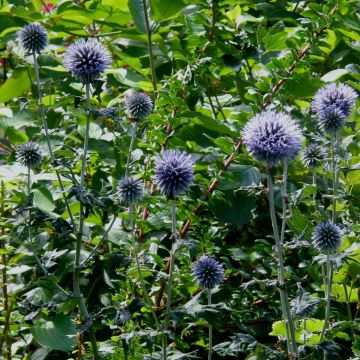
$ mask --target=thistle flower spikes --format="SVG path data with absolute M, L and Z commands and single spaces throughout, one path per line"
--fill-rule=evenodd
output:
M 42 159 L 42 153 L 38 144 L 32 141 L 25 143 L 17 147 L 16 152 L 16 159 L 23 165 L 30 168 L 39 165 Z
M 326 156 L 326 152 L 322 146 L 316 143 L 312 143 L 304 149 L 302 156 L 302 159 L 304 166 L 313 169 L 319 166 Z
M 339 226 L 329 221 L 325 221 L 317 225 L 312 235 L 312 237 L 315 248 L 317 248 L 319 252 L 326 254 L 330 254 L 334 252 L 341 244 L 342 235 L 343 235 L 342 231 Z
M 81 39 L 70 45 L 64 56 L 64 65 L 73 75 L 75 77 L 79 79 L 84 83 L 93 83 L 109 65 L 111 62 L 111 57 L 107 50 L 102 43 L 97 40 L 91 38 L 86 40 Z
M 197 282 L 204 288 L 211 289 L 218 285 L 222 283 L 224 278 L 224 269 L 222 265 L 216 260 L 205 255 L 204 255 L 194 264 L 193 269 L 193 274 Z
M 39 54 L 46 46 L 48 42 L 48 36 L 47 32 L 43 26 L 38 23 L 34 22 L 25 26 L 20 30 L 19 35 L 19 40 L 21 45 L 27 52 L 27 53 L 31 54 L 35 52 Z
M 155 182 L 159 187 L 161 193 L 169 199 L 174 199 L 188 190 L 193 180 L 194 174 L 193 165 L 194 163 L 191 156 L 185 152 L 169 150 L 165 150 L 155 160 L 156 167 L 155 176 Z
M 318 122 L 320 129 L 326 132 L 331 133 L 339 131 L 344 125 L 347 117 L 349 116 L 350 112 L 356 101 L 357 95 L 353 88 L 345 84 L 339 83 L 340 84 L 330 83 L 316 92 L 312 104 L 312 109 L 317 115 Z
M 125 177 L 119 181 L 117 189 L 118 191 L 118 195 L 120 202 L 125 204 L 129 204 L 137 202 L 142 199 L 143 195 L 143 187 L 141 183 L 141 181 L 137 180 L 132 177 Z
M 147 117 L 152 113 L 153 109 L 153 105 L 152 101 L 148 95 L 144 93 L 136 93 L 127 97 L 125 101 L 125 110 L 127 114 L 131 119 L 136 120 L 140 120 Z
M 260 161 L 264 161 L 269 165 L 276 165 L 285 160 L 289 160 L 295 157 L 300 151 L 303 138 L 300 128 L 294 120 L 287 114 L 283 112 L 269 111 L 264 111 L 252 117 L 243 129 L 243 138 L 248 151 Z

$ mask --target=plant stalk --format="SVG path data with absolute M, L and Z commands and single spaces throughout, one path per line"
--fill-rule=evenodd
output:
M 165 332 L 167 332 L 169 328 L 170 318 L 171 303 L 172 289 L 173 276 L 174 266 L 174 249 L 176 245 L 177 240 L 176 217 L 176 200 L 172 199 L 172 231 L 173 243 L 171 247 L 169 260 L 170 262 L 169 274 L 167 294 L 165 321 L 164 328 Z M 166 360 L 167 358 L 166 354 L 167 350 L 167 334 L 165 334 L 164 339 L 166 339 L 163 344 L 163 359 Z
M 212 350 L 213 336 L 212 325 L 209 324 L 209 343 L 208 356 L 208 360 L 211 360 L 212 358 Z M 211 289 L 208 289 L 208 305 L 210 305 L 212 304 L 211 297 Z
M 312 186 L 316 188 L 317 178 L 316 169 L 317 168 L 313 167 L 312 172 Z M 316 211 L 317 209 L 316 192 L 313 195 L 313 201 L 315 209 Z
M 41 87 L 40 82 L 38 65 L 36 52 L 34 50 L 33 55 L 33 59 L 35 67 L 35 74 L 39 99 L 39 103 L 41 111 L 42 123 L 44 128 L 46 140 L 49 152 L 52 165 L 55 166 L 55 158 L 50 139 L 48 128 L 45 111 L 43 101 Z M 72 227 L 73 232 L 77 231 L 76 230 L 75 222 L 73 217 L 72 212 L 65 194 L 65 189 L 59 172 L 55 167 L 55 171 L 63 197 L 66 208 L 69 215 Z
M 78 303 L 82 317 L 86 320 L 91 320 L 86 306 L 83 299 L 80 288 L 80 279 L 81 263 L 80 265 L 81 255 L 82 240 L 84 225 L 84 219 L 83 206 L 80 202 L 80 210 L 79 227 L 76 239 L 76 247 L 74 267 L 73 280 L 73 288 L 74 296 Z M 84 143 L 83 152 L 81 173 L 80 178 L 80 191 L 84 191 L 84 182 L 86 167 L 88 147 L 89 136 L 90 120 L 90 83 L 87 81 L 85 85 L 86 89 L 86 108 L 87 112 L 86 119 L 86 126 Z M 93 355 L 96 360 L 100 358 L 96 341 L 95 334 L 92 323 L 89 330 L 90 341 L 92 345 Z
M 127 160 L 125 173 L 125 177 L 128 177 L 129 168 L 131 159 L 131 156 L 136 137 L 138 126 L 137 122 L 136 122 L 132 125 L 132 134 L 129 149 L 129 154 Z
M 284 161 L 283 178 L 282 197 L 282 207 L 283 211 L 282 218 L 282 222 L 280 240 L 281 244 L 283 244 L 285 235 L 286 222 L 287 208 L 287 187 L 288 167 L 288 161 L 286 160 Z
M 152 30 L 150 26 L 150 25 L 147 2 L 146 0 L 142 0 L 144 12 L 146 30 L 147 32 L 147 38 L 149 53 L 149 58 L 151 73 L 152 83 L 154 91 L 157 91 L 157 84 L 155 66 L 153 53 L 152 40 Z
M 288 323 L 291 339 L 291 346 L 288 350 L 290 358 L 297 357 L 297 348 L 294 323 L 292 318 L 286 285 L 285 276 L 284 260 L 283 257 L 281 241 L 280 239 L 276 217 L 274 199 L 274 192 L 272 179 L 269 168 L 267 177 L 268 183 L 268 194 L 271 220 L 276 244 L 279 266 L 279 273 L 278 273 L 280 285 L 279 289 L 280 293 L 280 299 L 282 303 L 283 316 L 285 323 Z
M 331 135 L 331 159 L 332 165 L 333 185 L 333 205 L 332 218 L 332 222 L 335 223 L 337 214 L 336 213 L 337 196 L 338 190 L 338 183 L 337 168 L 335 156 L 335 137 L 333 133 Z
M 326 267 L 327 269 L 327 279 L 326 277 L 327 282 L 325 292 L 326 290 L 326 305 L 325 316 L 325 320 L 322 332 L 321 331 L 320 342 L 321 342 L 324 336 L 325 332 L 328 328 L 330 315 L 331 295 L 331 289 L 333 272 L 331 260 L 331 255 L 328 254 L 327 257 Z

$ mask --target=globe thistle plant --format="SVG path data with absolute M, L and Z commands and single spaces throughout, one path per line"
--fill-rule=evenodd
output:
M 341 241 L 343 233 L 339 226 L 329 221 L 325 221 L 317 225 L 312 235 L 312 239 L 315 247 L 320 252 L 327 254 L 333 253 L 341 244 Z
M 160 192 L 169 199 L 174 199 L 188 190 L 193 180 L 194 174 L 194 170 L 193 168 L 194 162 L 191 156 L 185 152 L 169 150 L 166 150 L 157 157 L 155 162 L 156 166 L 155 183 L 159 186 Z
M 111 62 L 111 57 L 109 53 L 102 43 L 97 40 L 93 39 L 84 40 L 80 39 L 69 46 L 69 47 L 64 56 L 64 66 L 71 72 L 73 76 L 79 79 L 84 83 L 93 83 L 110 64 Z
M 224 278 L 224 268 L 219 262 L 214 259 L 204 255 L 194 264 L 193 269 L 193 274 L 196 280 L 200 286 L 207 289 L 211 289 L 218 285 L 222 283 Z
M 349 115 L 351 110 L 355 103 L 357 98 L 357 94 L 353 89 L 353 88 L 345 84 L 339 83 L 340 84 L 331 83 L 317 91 L 312 102 L 312 109 L 317 114 L 319 127 L 322 130 L 329 133 L 333 133 L 339 131 L 344 126 L 346 119 Z
M 131 204 L 137 202 L 141 200 L 143 196 L 143 187 L 141 181 L 137 180 L 132 177 L 125 177 L 119 181 L 117 189 L 118 191 L 118 196 L 121 203 L 127 204 Z
M 243 130 L 243 138 L 248 151 L 260 161 L 264 161 L 269 165 L 276 165 L 285 160 L 289 160 L 295 157 L 300 151 L 303 138 L 300 128 L 294 120 L 287 114 L 283 112 L 267 111 L 263 111 L 252 118 L 245 126 Z
M 35 167 L 36 166 L 40 164 L 42 159 L 42 153 L 40 147 L 37 143 L 36 143 L 32 141 L 25 143 L 17 147 L 16 152 L 16 159 L 23 165 L 29 168 Z
M 19 37 L 20 45 L 30 54 L 36 53 L 40 54 L 41 52 L 46 46 L 48 42 L 48 35 L 46 30 L 43 26 L 38 23 L 34 22 L 25 26 L 21 29 L 19 33 Z
M 302 161 L 305 167 L 313 169 L 319 166 L 326 156 L 326 152 L 324 148 L 322 146 L 317 143 L 312 143 L 304 149 L 302 156 Z
M 125 101 L 125 110 L 130 119 L 136 120 L 140 120 L 147 117 L 152 113 L 153 109 L 153 104 L 151 98 L 147 94 L 143 93 L 136 93 L 127 97 Z

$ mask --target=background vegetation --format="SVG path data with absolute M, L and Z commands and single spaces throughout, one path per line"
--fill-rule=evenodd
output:
M 2 130 L 0 212 L 2 290 L 1 343 L 2 358 L 21 359 L 72 359 L 92 357 L 87 331 L 90 325 L 77 315 L 77 302 L 71 296 L 75 240 L 69 229 L 69 215 L 64 205 L 54 166 L 62 173 L 73 215 L 79 216 L 79 200 L 71 190 L 78 178 L 86 117 L 85 88 L 63 68 L 62 57 L 68 45 L 78 38 L 96 37 L 105 44 L 112 56 L 112 66 L 92 89 L 92 120 L 90 129 L 89 154 L 85 180 L 88 189 L 83 256 L 87 260 L 81 272 L 81 289 L 92 318 L 100 352 L 107 359 L 160 359 L 161 340 L 149 309 L 144 306 L 144 297 L 134 260 L 128 210 L 116 201 L 116 183 L 124 176 L 133 126 L 124 112 L 124 98 L 133 91 L 148 92 L 155 105 L 154 113 L 140 123 L 131 158 L 131 172 L 145 182 L 146 196 L 136 208 L 137 228 L 142 272 L 158 318 L 163 319 L 166 302 L 166 278 L 171 241 L 171 206 L 153 185 L 154 157 L 163 149 L 178 149 L 193 154 L 195 161 L 195 180 L 190 192 L 178 201 L 177 225 L 182 239 L 175 260 L 175 265 L 169 359 L 207 359 L 208 323 L 214 328 L 214 359 L 284 359 L 286 355 L 279 297 L 276 285 L 276 260 L 267 198 L 265 166 L 249 156 L 242 142 L 241 129 L 252 116 L 264 109 L 284 109 L 299 121 L 306 138 L 317 136 L 327 147 L 326 139 L 319 136 L 310 106 L 315 92 L 328 82 L 341 81 L 360 91 L 360 47 L 359 2 L 355 0 L 327 1 L 151 0 L 52 1 L 51 5 L 41 0 L 0 0 L 0 126 Z M 321 303 L 309 320 L 304 334 L 304 319 L 297 319 L 297 339 L 308 359 L 360 359 L 360 347 L 358 318 L 360 285 L 359 280 L 360 135 L 359 110 L 354 110 L 341 136 L 339 219 L 346 231 L 341 249 L 337 254 L 332 295 L 331 330 L 326 334 L 327 341 L 320 343 L 325 304 Z M 318 185 L 312 186 L 312 172 L 304 167 L 299 156 L 289 167 L 289 211 L 285 250 L 289 297 L 294 300 L 298 293 L 297 282 L 314 298 L 324 298 L 322 266 L 324 259 L 311 245 L 311 234 L 317 222 L 324 218 L 324 211 L 331 208 L 329 189 L 332 183 L 331 170 L 326 161 L 317 171 Z M 40 77 L 52 145 L 55 149 L 56 165 L 50 161 L 42 124 L 33 64 L 18 44 L 18 30 L 33 21 L 41 23 L 49 33 L 49 45 L 39 57 Z M 213 305 L 207 305 L 206 295 L 192 277 L 193 262 L 205 253 L 219 260 L 226 270 L 224 283 L 213 290 Z M 27 201 L 26 170 L 14 159 L 16 146 L 34 139 L 41 145 L 45 159 L 32 176 L 32 204 Z M 282 168 L 275 173 L 275 196 L 280 216 Z M 34 243 L 28 242 L 26 215 L 31 204 Z M 44 275 L 33 253 L 39 256 L 48 273 Z M 55 283 L 71 295 L 60 294 Z M 313 194 L 321 208 L 314 208 Z

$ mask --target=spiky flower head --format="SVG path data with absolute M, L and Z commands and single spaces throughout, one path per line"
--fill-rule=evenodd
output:
M 155 175 L 155 182 L 159 187 L 161 193 L 170 199 L 174 199 L 188 190 L 193 180 L 194 174 L 194 170 L 193 168 L 194 162 L 191 156 L 185 152 L 170 150 L 165 150 L 159 155 L 157 157 L 155 161 L 156 166 Z
M 269 165 L 276 165 L 285 160 L 289 160 L 295 157 L 300 151 L 303 138 L 300 128 L 294 120 L 287 114 L 283 112 L 269 111 L 264 111 L 252 117 L 243 129 L 243 134 L 244 142 L 249 152 L 260 161 L 264 161 Z
M 64 56 L 64 66 L 71 72 L 73 76 L 79 79 L 84 83 L 93 83 L 110 64 L 111 62 L 111 57 L 109 53 L 102 43 L 95 39 L 91 38 L 86 40 L 82 39 L 79 40 L 70 45 Z
M 317 225 L 312 235 L 312 239 L 315 247 L 320 253 L 328 254 L 332 253 L 341 245 L 341 241 L 343 233 L 339 226 L 329 221 L 325 221 Z
M 339 130 L 344 126 L 346 118 L 349 116 L 350 112 L 356 101 L 357 95 L 353 88 L 345 84 L 339 83 L 340 84 L 330 83 L 316 92 L 312 104 L 313 111 L 317 114 L 318 122 L 320 129 L 326 132 L 331 133 L 337 132 Z
M 196 280 L 201 287 L 209 289 L 213 288 L 217 285 L 222 284 L 224 277 L 224 269 L 222 265 L 216 260 L 205 255 L 204 255 L 193 265 L 193 274 Z
M 132 119 L 136 120 L 140 120 L 147 117 L 152 113 L 153 109 L 153 105 L 152 101 L 148 95 L 144 93 L 136 93 L 127 97 L 125 101 L 125 110 L 127 115 Z
M 117 189 L 118 191 L 118 195 L 120 202 L 125 204 L 129 204 L 137 202 L 141 200 L 143 196 L 143 187 L 141 181 L 136 179 L 132 177 L 125 177 L 119 181 Z
M 48 42 L 48 35 L 46 29 L 40 24 L 35 22 L 25 26 L 20 30 L 19 35 L 19 40 L 21 45 L 29 54 L 36 53 L 40 54 L 41 52 L 46 46 Z
M 302 156 L 303 163 L 305 167 L 311 168 L 315 168 L 319 166 L 326 156 L 326 152 L 322 146 L 320 144 L 316 143 L 312 143 L 304 149 Z
M 25 143 L 17 147 L 16 152 L 16 159 L 23 165 L 27 167 L 34 167 L 40 164 L 40 163 L 42 159 L 42 153 L 40 148 L 38 144 L 32 141 Z

